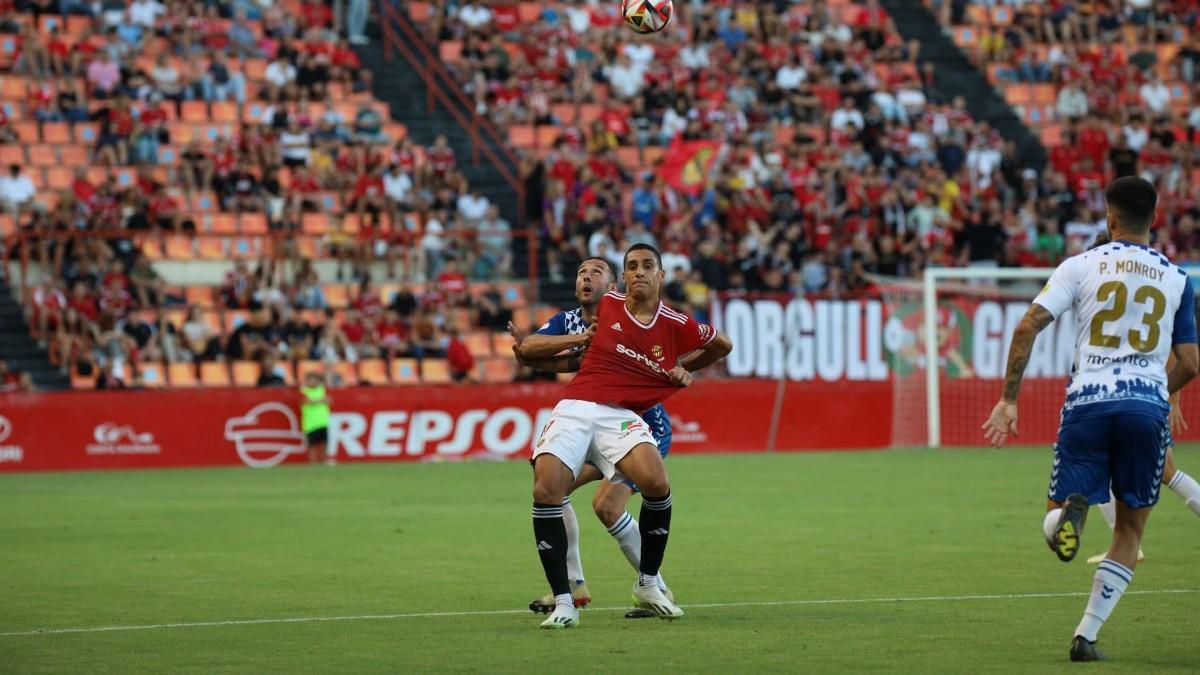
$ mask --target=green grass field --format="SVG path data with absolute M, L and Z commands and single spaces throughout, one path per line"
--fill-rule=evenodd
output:
M 548 634 L 524 607 L 545 590 L 530 527 L 529 468 L 522 463 L 477 463 L 12 475 L 0 478 L 0 672 L 187 672 L 662 671 L 725 672 L 797 671 L 1050 672 L 1067 668 L 1066 647 L 1090 589 L 1092 569 L 1081 559 L 1106 547 L 1109 533 L 1094 510 L 1079 561 L 1058 563 L 1038 533 L 1050 455 L 1043 449 L 675 457 L 670 460 L 676 514 L 664 573 L 688 613 L 681 621 L 624 620 L 633 573 L 588 507 L 589 487 L 576 500 L 583 525 L 583 558 L 594 601 L 577 630 Z M 1100 639 L 1113 660 L 1100 670 L 1196 672 L 1195 615 L 1200 606 L 1200 521 L 1166 489 L 1145 543 L 1149 556 Z M 1200 474 L 1200 450 L 1180 449 L 1177 463 Z M 103 627 L 135 627 L 101 631 L 51 632 Z

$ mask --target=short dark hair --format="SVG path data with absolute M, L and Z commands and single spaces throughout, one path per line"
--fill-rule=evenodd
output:
M 589 261 L 597 261 L 603 264 L 609 275 L 610 281 L 616 283 L 618 276 L 616 271 L 612 264 L 608 259 L 598 256 L 591 256 L 581 261 L 580 266 Z
M 1116 214 L 1119 225 L 1122 230 L 1140 234 L 1146 232 L 1154 222 L 1157 202 L 1157 193 L 1151 182 L 1136 176 L 1125 176 L 1111 182 L 1106 190 L 1105 196 L 1108 208 Z
M 638 250 L 647 250 L 652 252 L 657 262 L 659 269 L 662 269 L 662 261 L 660 252 L 657 248 L 649 244 L 642 243 L 638 243 L 631 246 L 624 255 L 623 261 L 623 265 L 627 264 L 629 254 Z

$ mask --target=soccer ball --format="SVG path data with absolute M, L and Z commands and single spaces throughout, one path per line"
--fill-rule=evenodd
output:
M 621 12 L 622 18 L 626 25 L 636 32 L 642 34 L 656 33 L 666 28 L 670 21 L 673 11 L 672 0 L 621 0 Z

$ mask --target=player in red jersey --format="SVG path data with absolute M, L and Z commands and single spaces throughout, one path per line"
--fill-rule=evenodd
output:
M 671 517 L 671 493 L 665 467 L 649 428 L 639 415 L 691 383 L 691 373 L 717 362 L 732 350 L 732 342 L 712 328 L 665 306 L 658 298 L 665 277 L 658 250 L 639 243 L 625 253 L 623 276 L 628 295 L 610 291 L 601 299 L 596 316 L 596 331 L 578 373 L 542 431 L 534 451 L 533 526 L 539 555 L 556 603 L 555 611 L 541 625 L 545 628 L 560 629 L 578 625 L 579 614 L 572 599 L 566 561 L 567 541 L 562 502 L 586 462 L 591 462 L 610 479 L 621 475 L 638 485 L 644 497 L 639 522 L 642 543 L 638 580 L 634 590 L 635 604 L 664 618 L 677 618 L 684 613 L 661 592 L 657 577 L 666 549 Z M 696 351 L 702 352 L 687 359 L 688 368 L 678 365 L 681 358 Z

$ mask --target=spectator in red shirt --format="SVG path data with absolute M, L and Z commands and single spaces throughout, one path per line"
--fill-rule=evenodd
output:
M 363 318 L 358 310 L 352 308 L 346 310 L 344 318 L 338 329 L 342 338 L 347 359 L 353 361 L 360 357 L 370 358 L 377 355 L 377 351 L 369 338 L 373 335 L 373 330 Z
M 365 222 L 364 217 L 369 211 L 374 222 L 378 223 L 383 213 L 388 209 L 385 196 L 382 167 L 375 167 L 360 175 L 354 186 L 353 199 L 361 228 Z
M 450 257 L 446 262 L 445 268 L 439 275 L 437 279 L 437 289 L 447 307 L 470 307 L 469 285 L 465 276 L 460 270 L 458 260 Z
M 388 310 L 383 314 L 383 318 L 375 327 L 375 341 L 386 359 L 411 356 L 413 355 L 410 342 L 410 334 L 408 326 L 394 310 Z
M 459 338 L 458 329 L 451 328 L 448 332 L 448 341 L 446 349 L 447 360 L 451 377 L 456 383 L 472 382 L 471 373 L 475 365 L 475 359 L 466 346 Z

